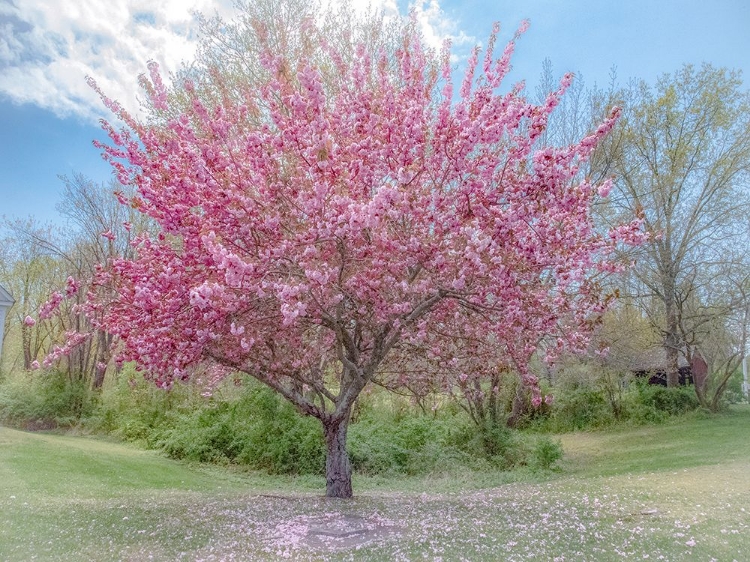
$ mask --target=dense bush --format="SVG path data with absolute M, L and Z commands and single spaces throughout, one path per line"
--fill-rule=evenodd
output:
M 106 390 L 96 411 L 87 421 L 89 427 L 164 450 L 170 457 L 203 462 L 236 463 L 252 469 L 285 474 L 324 473 L 325 449 L 320 423 L 315 419 L 299 415 L 292 406 L 272 390 L 249 379 L 244 380 L 240 386 L 229 384 L 220 388 L 212 398 L 205 398 L 192 386 L 176 386 L 168 393 L 156 389 L 133 371 L 124 371 L 117 385 Z M 419 474 L 450 471 L 460 466 L 474 469 L 507 468 L 524 465 L 547 470 L 559 457 L 538 446 L 539 438 L 520 439 L 519 434 L 504 427 L 478 428 L 457 408 L 445 407 L 439 415 L 427 415 L 417 411 L 401 400 L 383 399 L 383 395 L 368 396 L 356 406 L 357 414 L 349 429 L 348 447 L 354 471 L 365 474 Z
M 168 392 L 157 388 L 131 367 L 126 366 L 113 384 L 109 384 L 102 393 L 98 406 L 85 421 L 86 427 L 95 432 L 108 433 L 127 441 L 137 442 L 148 447 L 155 447 L 161 432 L 173 427 L 180 410 L 187 410 L 204 402 L 197 391 L 186 385 L 178 385 Z
M 639 424 L 660 423 L 672 416 L 681 415 L 699 408 L 699 404 L 693 387 L 670 388 L 649 384 L 644 380 L 635 380 L 623 385 L 614 401 L 610 387 L 599 384 L 587 386 L 559 386 L 553 390 L 555 398 L 553 406 L 545 416 L 535 420 L 531 425 L 538 431 L 561 432 L 607 428 L 617 423 Z
M 563 453 L 562 445 L 559 440 L 553 440 L 547 436 L 539 436 L 536 440 L 531 451 L 530 460 L 530 466 L 537 469 L 548 470 L 555 468 L 556 463 L 563 458 Z
M 423 415 L 395 416 L 386 411 L 376 411 L 372 410 L 350 425 L 348 436 L 348 449 L 354 470 L 366 474 L 384 474 L 395 473 L 416 474 L 446 470 L 457 463 L 461 465 L 470 464 L 472 459 L 465 446 L 471 430 L 464 419 L 456 423 L 455 418 L 443 419 Z
M 136 372 L 126 369 L 121 375 L 117 384 L 104 391 L 100 405 L 86 423 L 92 430 L 109 433 L 129 441 L 137 441 L 148 447 L 162 449 L 173 458 L 202 462 L 239 463 L 272 473 L 317 473 L 323 470 L 324 459 L 322 433 L 316 420 L 299 416 L 290 405 L 269 389 L 247 380 L 239 388 L 230 383 L 222 387 L 211 397 L 203 396 L 200 388 L 192 385 L 176 385 L 168 392 L 157 388 Z
M 167 393 L 157 388 L 128 366 L 99 394 L 93 394 L 83 385 L 57 373 L 19 373 L 0 380 L 0 422 L 36 430 L 73 425 L 162 450 L 174 458 L 203 462 L 240 464 L 251 469 L 280 474 L 322 474 L 325 467 L 325 447 L 319 420 L 299 415 L 291 405 L 272 390 L 250 379 L 228 381 L 207 398 L 196 384 L 177 385 Z M 552 468 L 563 454 L 559 443 L 540 433 L 601 428 L 617 423 L 655 423 L 697 408 L 698 404 L 692 388 L 669 389 L 636 382 L 617 389 L 616 401 L 610 385 L 584 380 L 579 373 L 554 389 L 555 403 L 524 420 L 537 431 L 531 434 L 509 429 L 502 424 L 478 426 L 454 403 L 444 400 L 432 414 L 420 411 L 403 399 L 380 391 L 360 397 L 349 429 L 348 447 L 354 470 L 364 474 L 418 474 L 450 472 L 460 467 L 477 470 L 506 469 L 521 466 L 545 470 Z
M 70 427 L 76 425 L 95 408 L 95 402 L 87 386 L 83 381 L 71 380 L 66 374 L 57 372 L 17 372 L 5 376 L 0 387 L 0 422 L 8 425 L 30 429 L 50 429 L 60 427 Z
M 490 469 L 508 469 L 521 466 L 529 466 L 535 469 L 550 469 L 562 455 L 562 447 L 543 436 L 522 436 L 519 432 L 500 425 L 476 426 L 465 414 L 449 409 L 437 415 L 390 413 L 388 408 L 371 408 L 350 426 L 348 445 L 353 466 L 358 472 L 366 474 L 417 474 L 450 472 L 460 467 L 477 470 Z
M 269 388 L 252 384 L 237 398 L 227 401 L 216 400 L 173 418 L 174 424 L 161 432 L 155 444 L 173 457 L 206 462 L 232 462 L 271 473 L 323 474 L 325 464 L 325 448 L 320 424 L 317 420 L 299 415 L 289 404 Z M 460 466 L 470 468 L 509 468 L 522 465 L 548 469 L 560 456 L 537 446 L 538 438 L 531 443 L 519 438 L 517 433 L 503 427 L 478 428 L 462 415 L 429 416 L 414 412 L 392 411 L 388 408 L 367 408 L 349 428 L 348 448 L 354 471 L 365 474 L 420 474 L 451 471 Z
M 566 391 L 560 390 L 554 393 L 554 403 L 546 420 L 541 420 L 540 426 L 556 432 L 560 432 L 600 428 L 612 425 L 615 421 L 614 413 L 602 390 L 595 388 L 577 388 Z
M 697 409 L 700 405 L 693 387 L 684 387 L 668 388 L 663 386 L 649 385 L 639 381 L 636 387 L 637 404 L 652 408 L 658 412 L 662 412 L 668 415 L 679 415 Z
M 744 402 L 746 398 L 743 391 L 742 386 L 744 380 L 742 370 L 739 369 L 733 373 L 727 384 L 727 388 L 723 396 L 723 403 L 727 405 L 730 404 L 735 404 Z
M 205 462 L 237 462 L 254 469 L 280 474 L 322 473 L 325 465 L 325 448 L 320 424 L 317 420 L 297 414 L 293 407 L 268 388 L 253 385 L 234 399 L 227 401 L 213 400 L 200 407 L 178 415 L 171 428 L 162 431 L 156 444 L 172 457 Z

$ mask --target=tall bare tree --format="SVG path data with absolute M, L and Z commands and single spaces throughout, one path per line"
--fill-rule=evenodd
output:
M 342 53 L 353 55 L 361 43 L 374 57 L 386 52 L 389 62 L 396 64 L 393 54 L 399 47 L 398 22 L 375 10 L 363 14 L 354 8 L 350 0 L 332 3 L 315 0 L 237 0 L 234 4 L 236 15 L 230 20 L 198 14 L 200 38 L 195 59 L 183 65 L 173 77 L 173 86 L 191 82 L 193 90 L 207 107 L 214 107 L 224 99 L 245 100 L 248 94 L 269 78 L 268 69 L 260 62 L 263 58 L 284 53 L 285 65 L 281 71 L 282 79 L 292 79 L 298 66 L 319 63 L 328 88 L 340 81 L 339 73 L 326 56 L 331 46 Z M 169 109 L 152 105 L 147 97 L 143 100 L 143 108 L 151 121 L 158 122 L 185 113 L 183 109 L 192 103 L 182 87 L 171 87 Z M 153 87 L 145 77 L 140 84 L 147 90 Z
M 680 301 L 680 314 L 679 321 L 685 341 L 685 348 L 689 361 L 696 352 L 705 360 L 707 369 L 703 376 L 695 376 L 695 391 L 701 405 L 712 411 L 719 410 L 730 380 L 740 369 L 750 336 L 750 256 L 745 248 L 738 248 L 732 254 L 728 254 L 722 270 L 707 286 L 700 288 L 698 298 Z M 697 345 L 690 338 L 695 333 L 700 333 L 699 341 Z M 682 328 L 688 321 L 692 324 L 688 329 Z
M 129 189 L 113 181 L 106 184 L 99 184 L 80 174 L 75 174 L 71 177 L 60 177 L 64 184 L 63 197 L 58 205 L 58 210 L 67 223 L 64 229 L 43 228 L 32 222 L 16 222 L 9 225 L 17 256 L 14 271 L 8 273 L 12 283 L 19 286 L 21 301 L 17 313 L 21 322 L 24 368 L 29 369 L 32 362 L 47 354 L 55 343 L 59 343 L 66 331 L 85 332 L 92 331 L 85 316 L 74 304 L 80 305 L 87 289 L 87 283 L 94 275 L 97 265 L 117 257 L 133 257 L 135 249 L 130 245 L 136 233 L 150 228 L 145 219 L 133 209 L 119 203 L 112 193 Z M 90 382 L 93 388 L 101 388 L 109 358 L 112 339 L 111 334 L 93 329 L 92 336 L 65 359 L 65 368 L 72 380 L 80 378 Z M 76 297 L 77 302 L 63 304 L 59 312 L 49 319 L 37 322 L 33 327 L 22 323 L 26 315 L 35 316 L 50 294 L 64 287 L 68 276 L 72 276 L 81 287 Z
M 48 320 L 31 325 L 24 322 L 26 316 L 36 316 L 40 306 L 46 301 L 53 287 L 59 287 L 65 281 L 64 268 L 60 260 L 50 255 L 41 244 L 34 241 L 32 237 L 18 236 L 19 232 L 33 233 L 33 237 L 44 239 L 55 237 L 52 227 L 44 227 L 31 220 L 19 220 L 7 225 L 8 233 L 0 241 L 0 275 L 6 288 L 12 293 L 16 301 L 7 319 L 9 325 L 5 335 L 12 339 L 16 350 L 14 362 L 27 370 L 31 369 L 32 363 L 41 357 L 54 338 L 57 327 L 53 321 Z M 14 354 L 6 353 L 9 359 Z M 15 345 L 21 346 L 19 351 Z
M 636 250 L 633 256 L 637 261 L 631 288 L 650 313 L 653 324 L 660 332 L 667 359 L 667 381 L 669 386 L 678 385 L 678 356 L 686 347 L 699 345 L 710 322 L 706 319 L 718 312 L 706 290 L 717 277 L 733 269 L 725 266 L 730 248 L 747 247 L 746 226 L 750 205 L 748 189 L 750 173 L 750 95 L 744 90 L 738 73 L 705 65 L 698 68 L 687 65 L 674 74 L 662 76 L 653 87 L 643 82 L 633 83 L 618 94 L 624 109 L 622 121 L 596 156 L 600 172 L 615 175 L 616 187 L 611 196 L 610 212 L 614 215 L 637 213 L 643 217 L 644 228 L 652 235 L 650 241 Z

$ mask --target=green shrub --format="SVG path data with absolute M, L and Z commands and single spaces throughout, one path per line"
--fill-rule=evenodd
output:
M 347 445 L 353 468 L 358 472 L 371 475 L 400 473 L 407 474 L 420 474 L 443 470 L 457 461 L 464 462 L 467 456 L 458 445 L 462 438 L 463 428 L 447 421 L 417 414 L 408 415 L 402 411 L 392 416 L 382 412 L 371 411 L 349 427 Z
M 298 474 L 323 474 L 325 467 L 325 446 L 321 425 L 318 420 L 298 413 L 294 407 L 270 388 L 256 384 L 233 408 L 234 422 L 241 422 L 245 427 L 239 446 L 238 460 L 254 469 L 264 470 L 273 473 Z
M 322 474 L 325 464 L 325 451 L 321 425 L 317 420 L 299 415 L 293 407 L 271 389 L 256 384 L 252 384 L 236 398 L 227 401 L 215 400 L 208 401 L 193 410 L 178 414 L 168 428 L 162 430 L 156 445 L 172 457 L 203 462 L 234 462 L 243 464 L 250 468 L 276 474 Z
M 470 442 L 473 449 L 484 453 L 485 457 L 499 468 L 511 468 L 526 462 L 526 451 L 522 441 L 518 437 L 519 433 L 501 425 L 488 424 L 482 427 L 477 428 L 476 437 Z
M 694 410 L 699 406 L 693 387 L 670 388 L 654 385 L 650 385 L 644 380 L 638 380 L 623 387 L 617 391 L 617 399 L 614 403 L 605 385 L 598 384 L 561 385 L 552 390 L 554 401 L 548 413 L 533 420 L 528 426 L 538 432 L 564 432 L 607 428 L 618 423 L 639 424 L 651 424 L 664 422 L 671 416 L 678 416 Z
M 651 405 L 642 403 L 639 399 L 631 396 L 628 406 L 628 414 L 627 421 L 632 425 L 640 425 L 657 424 L 665 422 L 670 417 L 667 412 L 658 410 Z
M 557 462 L 562 459 L 563 455 L 562 445 L 559 440 L 553 440 L 548 436 L 544 435 L 537 438 L 533 446 L 530 457 L 530 466 L 535 469 L 548 470 L 554 469 Z
M 19 372 L 6 375 L 0 387 L 0 421 L 7 424 L 32 429 L 49 429 L 57 427 L 69 427 L 75 425 L 95 408 L 94 398 L 83 381 L 70 380 L 66 374 L 53 371 L 36 371 L 34 372 Z
M 606 427 L 612 425 L 616 420 L 613 412 L 602 389 L 580 387 L 564 391 L 560 389 L 553 391 L 554 401 L 548 419 L 541 421 L 535 426 L 539 429 L 557 432 L 563 432 Z
M 237 428 L 229 425 L 228 404 L 224 403 L 213 407 L 201 408 L 189 414 L 179 415 L 172 426 L 161 431 L 155 445 L 162 449 L 172 458 L 183 459 L 201 462 L 220 462 L 224 460 L 231 460 L 237 456 L 237 449 L 232 446 Z
M 101 393 L 98 406 L 85 420 L 86 427 L 93 431 L 111 434 L 126 441 L 137 442 L 154 449 L 163 431 L 174 426 L 180 411 L 186 411 L 201 402 L 199 393 L 185 385 L 175 385 L 169 392 L 158 388 L 152 383 L 144 379 L 143 375 L 135 370 L 132 365 L 127 365 Z
M 677 387 L 671 388 L 655 385 L 650 385 L 640 382 L 636 385 L 637 393 L 637 402 L 644 406 L 653 408 L 656 412 L 661 412 L 669 416 L 680 415 L 698 408 L 699 403 L 693 387 Z
M 529 463 L 529 450 L 518 432 L 501 425 L 478 426 L 472 423 L 466 415 L 458 412 L 444 413 L 437 417 L 400 410 L 394 415 L 389 415 L 387 410 L 369 411 L 349 428 L 348 450 L 354 469 L 363 474 L 407 474 L 411 475 L 454 471 L 459 467 L 474 469 L 498 468 L 507 469 Z
M 743 403 L 745 400 L 745 396 L 742 389 L 742 385 L 744 381 L 742 370 L 738 368 L 732 375 L 728 381 L 726 389 L 722 397 L 722 401 L 725 405 Z
M 211 399 L 192 400 L 185 394 L 175 396 L 169 408 L 152 398 L 134 400 L 137 404 L 113 417 L 120 424 L 114 432 L 122 436 L 146 434 L 145 440 L 174 458 L 203 462 L 237 463 L 252 469 L 278 474 L 323 474 L 325 467 L 325 445 L 320 422 L 316 419 L 300 415 L 290 404 L 271 389 L 252 381 L 245 381 L 243 388 L 231 388 Z M 419 413 L 401 403 L 389 405 L 375 399 L 358 405 L 356 420 L 349 425 L 347 445 L 353 468 L 356 472 L 371 475 L 407 474 L 412 475 L 451 471 L 461 466 L 476 469 L 492 467 L 505 469 L 527 464 L 545 465 L 545 460 L 534 461 L 534 449 L 526 445 L 517 432 L 501 426 L 481 428 L 471 423 L 465 413 L 453 411 L 435 417 Z M 130 392 L 141 392 L 137 384 Z M 148 415 L 147 412 L 162 412 L 158 415 Z
M 274 474 L 324 474 L 326 450 L 320 420 L 301 415 L 275 391 L 250 379 L 226 381 L 209 397 L 203 396 L 201 387 L 190 384 L 178 384 L 168 391 L 158 389 L 131 366 L 127 366 L 109 381 L 101 393 L 94 395 L 82 384 L 74 385 L 60 374 L 9 376 L 0 384 L 0 416 L 5 420 L 49 420 L 56 425 L 82 420 L 88 430 L 110 434 L 148 447 L 162 449 L 169 457 L 199 462 L 233 463 Z M 384 393 L 373 393 L 359 401 L 348 434 L 348 449 L 354 470 L 369 475 L 448 473 L 463 468 L 479 470 L 491 468 L 506 469 L 523 465 L 548 469 L 559 457 L 559 451 L 551 443 L 526 438 L 502 425 L 477 427 L 462 410 L 449 406 L 432 415 L 419 411 L 407 402 Z

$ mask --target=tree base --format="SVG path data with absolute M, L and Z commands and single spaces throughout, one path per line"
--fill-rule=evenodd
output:
M 352 471 L 346 447 L 346 438 L 348 426 L 348 415 L 344 420 L 337 423 L 324 423 L 324 430 L 327 447 L 326 470 L 326 497 L 346 499 L 353 497 L 352 480 Z

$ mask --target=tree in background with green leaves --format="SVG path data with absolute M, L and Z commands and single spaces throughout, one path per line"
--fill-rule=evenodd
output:
M 653 87 L 643 82 L 634 83 L 615 93 L 624 109 L 620 124 L 600 148 L 595 161 L 599 173 L 614 176 L 616 185 L 604 214 L 605 221 L 636 214 L 642 217 L 650 241 L 629 251 L 636 264 L 628 283 L 624 285 L 625 292 L 639 302 L 654 327 L 661 335 L 667 359 L 667 380 L 669 387 L 678 385 L 678 360 L 681 352 L 689 362 L 694 352 L 701 349 L 718 323 L 724 326 L 735 316 L 740 296 L 736 291 L 748 269 L 748 218 L 750 211 L 750 94 L 743 89 L 739 73 L 706 65 L 699 68 L 687 65 L 672 75 L 663 75 Z M 716 290 L 720 278 L 722 291 Z

